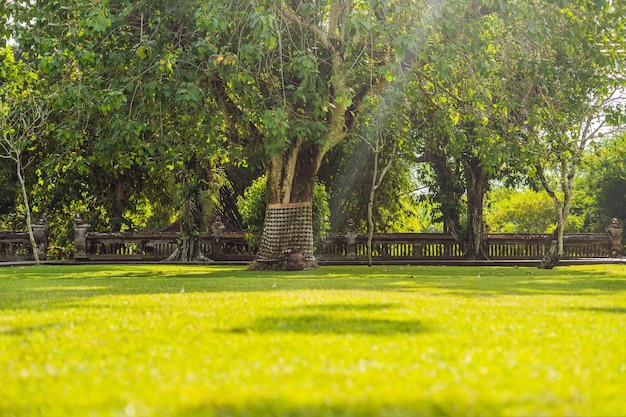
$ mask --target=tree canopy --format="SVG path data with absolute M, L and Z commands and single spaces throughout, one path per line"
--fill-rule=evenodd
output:
M 462 244 L 467 257 L 486 257 L 482 242 L 487 233 L 483 203 L 492 183 L 542 185 L 555 203 L 557 231 L 562 234 L 572 202 L 574 183 L 590 144 L 601 140 L 602 124 L 622 129 L 624 104 L 618 97 L 626 80 L 625 58 L 626 4 L 607 0 L 526 0 L 513 2 L 494 0 L 442 2 L 423 0 L 226 1 L 106 0 L 34 0 L 30 2 L 4 2 L 0 7 L 5 24 L 0 35 L 15 44 L 15 58 L 46 84 L 47 131 L 27 149 L 37 167 L 24 182 L 39 212 L 82 211 L 119 229 L 135 227 L 131 213 L 144 206 L 168 219 L 176 212 L 185 238 L 180 249 L 188 259 L 198 255 L 197 234 L 207 228 L 209 217 L 236 211 L 234 192 L 243 192 L 242 178 L 254 179 L 263 173 L 267 179 L 267 211 L 259 261 L 279 265 L 286 251 L 302 251 L 313 264 L 312 202 L 318 173 L 331 193 L 331 209 L 364 215 L 368 203 L 385 207 L 371 212 L 380 219 L 401 219 L 410 199 L 400 199 L 415 188 L 414 177 L 425 182 L 447 228 Z M 293 221 L 301 223 L 303 234 L 286 240 L 284 229 L 274 228 L 287 209 L 297 212 Z M 332 213 L 331 224 L 340 228 L 349 214 Z M 372 170 L 382 165 L 391 160 L 383 175 L 372 183 Z M 350 178 L 356 196 L 346 196 L 346 178 Z M 411 188 L 400 193 L 393 189 L 401 185 Z M 369 193 L 371 183 L 381 193 Z

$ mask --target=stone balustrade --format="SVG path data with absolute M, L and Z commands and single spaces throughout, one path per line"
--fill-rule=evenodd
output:
M 100 233 L 89 231 L 89 224 L 77 216 L 74 220 L 74 246 L 73 259 L 77 261 L 107 261 L 124 262 L 165 260 L 176 249 L 179 236 L 178 232 L 146 232 Z M 451 261 L 463 259 L 463 251 L 452 235 L 440 233 L 394 233 L 374 235 L 372 243 L 372 260 L 381 263 L 390 262 Z M 211 231 L 200 234 L 201 248 L 204 256 L 215 261 L 228 262 L 249 262 L 255 258 L 258 247 L 258 236 L 242 233 L 225 232 L 223 226 L 217 222 L 211 225 Z M 549 248 L 554 236 L 547 234 L 489 234 L 485 242 L 490 260 L 540 260 Z M 564 237 L 565 259 L 602 258 L 621 258 L 621 239 L 622 227 L 616 220 L 607 227 L 607 233 L 591 234 L 569 234 Z M 361 263 L 367 260 L 367 236 L 356 232 L 350 225 L 344 234 L 328 234 L 325 239 L 315 243 L 315 257 L 320 261 L 339 263 Z M 23 232 L 0 232 L 0 261 L 24 261 L 33 259 L 28 233 Z M 40 258 L 45 260 L 47 247 L 47 227 L 44 220 L 33 226 Z

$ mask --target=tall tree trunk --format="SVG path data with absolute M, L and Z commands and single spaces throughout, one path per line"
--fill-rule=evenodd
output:
M 17 169 L 16 170 L 22 193 L 23 201 L 25 208 L 27 229 L 32 250 L 34 259 L 36 265 L 40 265 L 40 259 L 39 257 L 37 243 L 33 233 L 31 214 L 30 206 L 24 177 L 23 168 L 21 161 L 21 155 L 17 154 L 15 160 Z
M 372 176 L 371 186 L 368 204 L 367 216 L 368 222 L 368 237 L 367 241 L 368 257 L 368 266 L 372 267 L 372 243 L 374 231 L 373 210 L 375 195 L 376 192 L 381 185 L 393 161 L 397 147 L 397 141 L 393 141 L 392 149 L 387 163 L 383 168 L 379 176 L 379 163 L 382 150 L 385 144 L 383 139 L 381 144 L 381 138 L 377 136 L 377 139 L 374 150 L 374 166 Z
M 467 231 L 465 239 L 465 250 L 464 257 L 467 259 L 488 259 L 487 249 L 485 245 L 486 229 L 483 216 L 484 200 L 488 185 L 488 177 L 484 170 L 480 165 L 480 161 L 474 158 L 463 159 L 463 163 L 466 180 L 467 196 Z
M 564 158 L 560 165 L 561 172 L 560 185 L 563 196 L 562 201 L 550 185 L 544 173 L 543 168 L 540 164 L 536 164 L 536 170 L 544 188 L 552 199 L 554 203 L 557 215 L 557 227 L 555 233 L 556 240 L 551 246 L 541 261 L 538 267 L 544 269 L 551 269 L 562 259 L 565 254 L 564 245 L 564 232 L 568 217 L 570 212 L 571 202 L 573 195 L 573 180 L 575 173 L 574 167 L 568 168 L 568 163 Z
M 192 261 L 211 262 L 213 261 L 203 254 L 200 234 L 208 230 L 209 219 L 213 215 L 214 207 L 209 193 L 218 193 L 219 191 L 215 185 L 212 171 L 207 163 L 208 159 L 193 156 L 185 165 L 181 180 L 185 188 L 182 214 L 180 220 L 180 234 L 177 249 L 168 257 L 167 261 L 193 262 Z
M 285 269 L 287 258 L 290 254 L 297 253 L 302 254 L 306 266 L 312 267 L 317 266 L 313 251 L 312 204 L 314 185 L 324 152 L 313 143 L 300 140 L 295 145 L 288 153 L 276 155 L 266 163 L 265 170 L 268 180 L 268 202 L 262 239 L 255 263 L 251 265 L 250 269 Z
M 442 153 L 429 151 L 427 155 L 425 155 L 424 160 L 428 161 L 436 176 L 436 199 L 440 206 L 444 227 L 444 231 L 453 235 L 456 240 L 460 242 L 462 233 L 460 222 L 460 200 L 464 190 L 458 186 L 457 176 L 447 163 L 445 155 Z
M 123 217 L 125 209 L 125 183 L 124 178 L 119 176 L 115 178 L 113 193 L 113 202 L 111 208 L 111 232 L 120 232 L 123 220 Z

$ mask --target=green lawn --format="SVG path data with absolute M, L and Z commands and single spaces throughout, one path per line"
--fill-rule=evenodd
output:
M 400 267 L 328 267 L 296 273 L 249 272 L 237 267 L 160 266 L 55 266 L 0 268 L 0 416 L 407 416 L 412 415 L 491 416 L 626 416 L 626 265 L 562 267 L 549 271 L 526 268 Z

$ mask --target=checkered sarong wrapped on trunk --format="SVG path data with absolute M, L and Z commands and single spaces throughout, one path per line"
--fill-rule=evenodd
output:
M 311 202 L 305 203 L 270 204 L 267 209 L 263 233 L 261 243 L 257 257 L 257 261 L 262 262 L 278 262 L 284 260 L 287 253 L 294 251 L 299 251 L 304 257 L 306 261 L 314 261 L 313 251 L 312 207 Z

